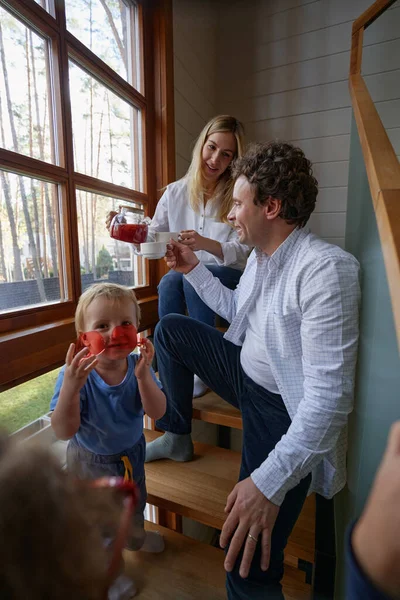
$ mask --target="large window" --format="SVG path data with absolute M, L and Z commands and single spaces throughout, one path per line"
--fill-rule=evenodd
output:
M 163 130 L 167 104 L 165 89 L 167 56 L 161 42 L 163 22 L 170 0 L 156 0 L 150 4 L 129 0 L 0 0 L 0 358 L 4 372 L 4 357 L 9 369 L 0 376 L 0 386 L 22 380 L 59 362 L 67 340 L 73 336 L 73 314 L 81 291 L 95 281 L 110 280 L 134 287 L 141 301 L 154 304 L 158 267 L 138 257 L 129 245 L 111 239 L 105 227 L 106 214 L 121 204 L 139 207 L 152 216 L 157 199 L 157 190 L 169 180 Z M 152 322 L 144 307 L 146 326 Z M 30 364 L 22 366 L 28 355 Z

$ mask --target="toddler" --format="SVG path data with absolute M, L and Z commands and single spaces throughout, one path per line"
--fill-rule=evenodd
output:
M 154 350 L 150 341 L 144 338 L 140 345 L 140 356 L 131 353 L 137 344 L 137 328 L 140 316 L 140 310 L 134 291 L 124 286 L 108 283 L 100 283 L 92 286 L 83 293 L 78 303 L 75 316 L 75 324 L 79 340 L 85 347 L 77 352 L 74 344 L 70 345 L 66 357 L 66 363 L 59 375 L 50 407 L 53 412 L 51 420 L 52 426 L 58 438 L 70 440 L 67 450 L 67 469 L 85 479 L 94 479 L 105 476 L 121 476 L 136 483 L 140 492 L 139 500 L 127 549 L 160 552 L 164 547 L 163 537 L 154 532 L 145 532 L 143 513 L 147 496 L 144 471 L 145 443 L 143 432 L 143 418 L 144 412 L 153 419 L 159 419 L 165 412 L 166 398 L 151 366 Z
M 102 529 L 118 532 L 122 524 L 120 499 L 106 489 L 90 488 L 62 470 L 58 460 L 46 449 L 30 442 L 16 444 L 0 431 L 0 597 L 4 600 L 42 600 L 47 599 L 68 600 L 105 600 L 128 598 L 123 592 L 128 589 L 128 578 L 119 574 L 123 564 L 120 549 L 115 546 L 106 550 L 102 541 Z M 119 481 L 114 478 L 109 483 L 114 486 Z M 101 480 L 95 484 L 106 484 L 108 480 Z

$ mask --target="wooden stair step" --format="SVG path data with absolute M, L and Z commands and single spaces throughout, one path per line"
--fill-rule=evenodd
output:
M 224 400 L 214 392 L 210 391 L 203 396 L 193 399 L 193 418 L 199 420 L 210 423 L 226 426 L 237 429 L 242 429 L 242 423 L 241 412 Z
M 240 453 L 197 442 L 194 442 L 194 459 L 189 462 L 177 462 L 167 459 L 146 463 L 146 482 L 148 494 L 148 503 L 192 519 L 215 528 L 221 529 L 225 520 L 224 509 L 227 497 L 237 481 L 240 467 Z M 151 441 L 162 435 L 158 432 L 145 430 L 146 441 Z
M 237 482 L 240 466 L 240 453 L 210 445 L 194 442 L 194 459 L 189 462 L 176 462 L 167 459 L 146 463 L 146 482 L 148 494 L 148 503 L 221 530 L 226 517 L 224 510 L 227 497 Z M 314 538 L 315 504 L 314 496 L 307 498 L 302 512 L 288 542 L 285 552 L 285 562 L 296 567 L 298 559 L 314 563 Z M 145 430 L 146 441 L 151 441 L 163 434 L 158 432 Z
M 152 523 L 146 522 L 145 526 L 146 530 L 160 531 L 165 538 L 165 550 L 159 554 L 153 554 L 142 552 L 124 552 L 125 572 L 135 580 L 138 592 L 135 597 L 139 600 L 224 600 L 226 596 L 225 586 L 224 555 L 222 550 L 203 543 Z M 304 582 L 304 573 L 286 565 L 283 583 L 283 588 L 286 600 L 310 600 L 311 594 L 311 587 Z

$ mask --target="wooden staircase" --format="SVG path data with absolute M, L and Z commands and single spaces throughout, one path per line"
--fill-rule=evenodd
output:
M 146 464 L 146 476 L 148 495 L 148 503 L 171 513 L 185 517 L 220 530 L 225 520 L 224 509 L 227 497 L 237 481 L 240 465 L 240 453 L 194 441 L 194 461 L 183 463 L 167 460 L 160 460 Z M 223 568 L 224 554 L 220 549 L 198 541 L 166 528 L 149 523 L 146 528 L 161 530 L 166 539 L 166 550 L 160 555 L 127 552 L 125 558 L 127 572 L 131 573 L 138 587 L 137 598 L 145 600 L 219 600 L 225 598 L 225 573 Z M 285 572 L 283 587 L 286 600 L 311 600 L 310 573 L 314 559 L 315 513 L 315 500 L 312 495 L 307 500 L 289 541 L 285 554 Z M 193 418 L 206 422 L 242 430 L 241 412 L 232 407 L 213 392 L 209 392 L 204 396 L 193 400 Z M 154 431 L 145 430 L 146 440 L 150 441 L 163 434 Z

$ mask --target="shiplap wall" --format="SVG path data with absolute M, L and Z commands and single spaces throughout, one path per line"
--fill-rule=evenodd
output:
M 289 140 L 303 148 L 306 154 L 313 162 L 320 189 L 317 208 L 310 221 L 312 230 L 330 241 L 343 245 L 345 230 L 351 109 L 348 87 L 348 76 L 352 22 L 371 4 L 371 0 L 238 0 L 220 5 L 218 89 L 217 106 L 220 111 L 232 113 L 244 121 L 248 140 L 262 141 L 275 138 Z M 398 154 L 400 154 L 400 7 L 398 2 L 366 31 L 364 39 L 363 73 L 381 117 Z
M 208 119 L 217 113 L 231 113 L 244 122 L 247 140 L 262 141 L 275 138 L 288 140 L 302 147 L 313 163 L 320 190 L 317 208 L 310 221 L 313 230 L 330 241 L 344 245 L 351 110 L 348 88 L 348 76 L 352 22 L 371 4 L 371 0 L 201 0 L 174 0 L 174 61 L 177 177 L 182 176 L 188 167 L 194 140 Z M 400 156 L 400 6 L 399 1 L 366 31 L 364 39 L 363 74 L 396 151 Z
M 207 121 L 218 113 L 216 103 L 218 87 L 217 78 L 218 3 L 212 0 L 173 0 L 174 65 L 176 160 L 176 174 L 178 178 L 184 175 L 189 165 L 194 142 Z

